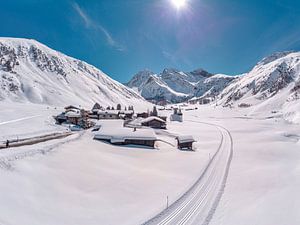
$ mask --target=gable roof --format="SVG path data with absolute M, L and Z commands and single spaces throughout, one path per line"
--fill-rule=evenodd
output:
M 74 109 L 79 110 L 81 109 L 77 107 L 72 105 L 68 105 L 70 106 L 65 107 L 65 110 L 70 109 Z
M 142 120 L 141 121 L 142 124 L 145 123 L 152 121 L 158 121 L 165 124 L 167 122 L 162 119 L 158 117 L 152 116 L 147 118 L 146 118 Z
M 177 136 L 176 138 L 180 144 L 183 143 L 195 142 L 195 138 L 194 140 L 193 136 L 189 135 L 180 135 L 182 136 Z
M 109 139 L 112 143 L 117 142 L 125 142 L 125 140 L 152 140 L 156 142 L 157 138 L 153 130 L 149 129 L 137 129 L 135 132 L 133 129 L 121 127 L 115 128 L 117 127 L 111 127 L 103 126 L 99 131 L 95 133 L 95 139 Z

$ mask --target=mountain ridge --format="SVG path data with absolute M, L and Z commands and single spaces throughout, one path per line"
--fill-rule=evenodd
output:
M 14 38 L 0 38 L 0 100 L 7 100 L 21 102 L 27 102 L 51 105 L 64 105 L 68 104 L 87 105 L 91 105 L 95 102 L 105 105 L 115 104 L 120 103 L 124 105 L 134 105 L 137 103 L 145 103 L 145 100 L 136 92 L 114 80 L 97 68 L 85 62 L 66 55 L 60 52 L 56 51 L 37 41 L 32 39 Z
M 176 103 L 180 102 L 185 101 L 193 97 L 199 97 L 204 95 L 212 97 L 218 94 L 225 86 L 237 77 L 220 74 L 213 74 L 208 72 L 203 69 L 199 69 L 189 72 L 185 72 L 172 68 L 165 68 L 160 74 L 156 74 L 148 69 L 141 71 L 134 75 L 132 79 L 128 83 L 124 84 L 135 90 L 141 94 L 145 99 L 155 101 L 153 102 L 164 101 L 170 103 Z

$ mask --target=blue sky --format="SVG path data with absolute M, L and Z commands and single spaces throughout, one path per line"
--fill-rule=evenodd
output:
M 0 36 L 33 38 L 53 48 L 71 56 L 84 60 L 96 66 L 115 79 L 125 83 L 133 74 L 145 68 L 158 72 L 167 67 L 172 67 L 187 71 L 203 68 L 213 73 L 237 74 L 249 71 L 259 59 L 276 51 L 293 50 L 300 50 L 300 1 L 294 0 L 187 0 L 187 6 L 183 9 L 178 11 L 168 0 L 18 0 L 2 1 L 0 9 L 0 17 L 1 21 Z

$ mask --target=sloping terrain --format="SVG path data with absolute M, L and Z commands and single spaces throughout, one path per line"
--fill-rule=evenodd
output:
M 266 58 L 265 58 L 260 62 L 247 74 L 239 78 L 224 89 L 220 96 L 221 101 L 223 106 L 236 106 L 249 108 L 249 112 L 254 113 L 265 112 L 282 115 L 288 120 L 292 122 L 300 122 L 300 53 L 283 52 L 285 53 L 277 53 Z
M 9 38 L 0 38 L 0 100 L 8 100 L 20 102 L 28 102 L 42 104 L 63 106 L 61 105 L 72 104 L 90 106 L 95 102 L 105 105 L 115 104 L 120 103 L 124 105 L 137 105 L 140 103 L 145 103 L 144 99 L 137 93 L 112 79 L 96 68 L 82 61 L 69 57 L 46 46 L 34 40 Z
M 279 52 L 263 59 L 248 73 L 236 76 L 231 76 L 220 74 L 213 75 L 201 69 L 193 72 L 183 72 L 173 69 L 166 69 L 160 74 L 155 74 L 148 70 L 140 72 L 134 76 L 132 80 L 127 85 L 140 93 L 144 98 L 158 102 L 162 100 L 168 103 L 174 103 L 183 102 L 189 100 L 206 104 L 210 103 L 214 100 L 214 104 L 224 107 L 231 107 L 248 108 L 248 114 L 252 115 L 262 113 L 269 117 L 282 116 L 287 120 L 291 122 L 300 122 L 300 52 Z
M 176 103 L 185 101 L 193 97 L 199 97 L 204 96 L 209 97 L 213 97 L 219 94 L 229 83 L 233 81 L 236 77 L 218 74 L 216 75 L 211 74 L 204 70 L 200 69 L 190 72 L 184 72 L 174 69 L 164 69 L 162 73 L 156 74 L 148 70 L 145 70 L 138 73 L 125 85 L 139 92 L 145 99 L 149 100 L 153 100 L 157 102 L 162 100 L 171 103 Z

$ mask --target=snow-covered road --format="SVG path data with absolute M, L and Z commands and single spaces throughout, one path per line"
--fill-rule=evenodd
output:
M 181 224 L 179 225 L 188 224 L 201 224 L 206 225 L 210 222 L 224 191 L 233 154 L 233 140 L 230 131 L 224 127 L 219 125 L 192 120 L 188 122 L 199 123 L 213 126 L 220 132 L 221 138 L 220 143 L 218 148 L 214 155 L 211 156 L 211 158 L 203 172 L 194 185 L 183 195 L 169 207 L 156 216 L 145 223 L 145 225 L 152 225 Z
M 42 116 L 40 115 L 34 115 L 36 116 L 32 116 L 24 117 L 12 120 L 6 121 L 1 122 L 0 120 L 0 126 L 3 125 L 14 123 L 19 122 L 26 120 L 28 120 Z

